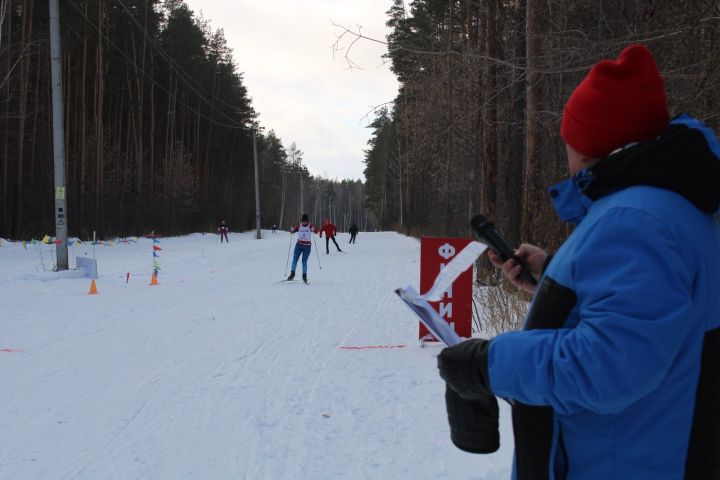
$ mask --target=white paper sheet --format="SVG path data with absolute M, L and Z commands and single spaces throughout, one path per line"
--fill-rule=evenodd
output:
M 424 299 L 419 296 L 417 292 L 411 285 L 403 289 L 394 290 L 398 295 L 418 317 L 428 330 L 439 340 L 449 346 L 455 345 L 465 340 L 453 330 L 452 326 L 442 319 L 439 315 Z

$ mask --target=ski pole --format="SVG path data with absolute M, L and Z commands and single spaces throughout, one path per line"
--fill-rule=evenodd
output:
M 317 257 L 319 268 L 320 269 L 322 269 L 322 267 L 320 263 L 320 260 L 317 246 L 315 237 L 313 234 L 313 240 L 315 244 L 316 255 Z
M 291 231 L 290 238 L 290 242 L 289 244 L 287 258 L 286 262 L 285 275 L 283 276 L 287 277 L 287 270 L 289 261 L 290 253 L 292 242 L 293 233 Z

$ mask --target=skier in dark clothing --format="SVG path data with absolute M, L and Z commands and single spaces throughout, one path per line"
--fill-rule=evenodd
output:
M 350 239 L 348 243 L 355 243 L 356 237 L 358 232 L 358 228 L 356 224 L 352 224 L 349 230 L 350 235 Z
M 302 254 L 302 278 L 305 283 L 307 283 L 307 261 L 311 251 L 313 233 L 317 233 L 315 226 L 309 222 L 308 215 L 304 213 L 301 218 L 301 222 L 297 225 L 293 226 L 290 230 L 291 234 L 298 232 L 298 239 L 295 246 L 291 271 L 291 273 L 286 280 L 293 280 L 295 276 L 295 272 L 299 258 Z
M 222 245 L 223 241 L 223 237 L 227 243 L 229 243 L 228 236 L 229 229 L 224 220 L 223 220 L 218 228 L 218 231 L 220 235 L 220 242 Z
M 323 226 L 319 234 L 321 239 L 324 232 L 326 235 L 326 254 L 329 254 L 329 245 L 330 239 L 334 243 L 338 251 L 338 252 L 342 252 L 335 239 L 337 231 L 336 226 L 330 222 L 330 220 L 326 218 Z

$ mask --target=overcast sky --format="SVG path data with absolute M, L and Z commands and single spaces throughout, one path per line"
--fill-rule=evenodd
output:
M 385 45 L 361 40 L 352 47 L 350 58 L 363 69 L 349 70 L 342 52 L 333 56 L 333 45 L 341 31 L 331 23 L 355 27 L 360 24 L 364 35 L 383 40 L 387 32 L 385 13 L 391 5 L 391 0 L 312 0 L 303 2 L 296 0 L 184 0 L 197 16 L 202 15 L 214 29 L 223 29 L 263 127 L 273 129 L 287 148 L 293 141 L 304 154 L 304 163 L 312 174 L 332 178 L 363 179 L 363 151 L 372 131 L 366 127 L 373 117 L 365 117 L 372 107 L 394 100 L 398 86 L 396 79 L 381 57 L 386 51 Z

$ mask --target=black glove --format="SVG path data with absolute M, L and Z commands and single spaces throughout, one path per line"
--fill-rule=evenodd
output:
M 452 347 L 445 348 L 438 357 L 438 366 L 441 376 L 447 383 L 445 397 L 452 443 L 463 451 L 473 453 L 491 453 L 499 449 L 499 436 L 498 423 L 499 411 L 497 401 L 490 389 L 487 367 L 487 358 L 490 340 L 470 339 Z
M 438 357 L 438 366 L 440 375 L 445 381 L 449 387 L 466 400 L 481 400 L 489 395 L 493 395 L 490 386 L 488 370 L 488 356 L 490 341 L 481 339 L 469 339 L 451 347 L 445 348 Z
M 499 447 L 499 410 L 496 398 L 492 395 L 485 395 L 483 400 L 469 401 L 462 398 L 447 385 L 445 396 L 451 439 L 454 445 L 464 451 L 471 453 L 485 454 L 495 452 Z

